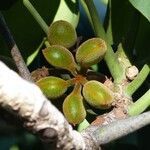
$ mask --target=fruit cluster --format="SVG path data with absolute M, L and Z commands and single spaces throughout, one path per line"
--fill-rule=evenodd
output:
M 71 73 L 73 77 L 67 80 L 58 77 L 52 76 L 45 77 L 36 82 L 46 96 L 51 100 L 56 99 L 65 93 L 70 86 L 74 86 L 72 91 L 65 99 L 63 103 L 63 112 L 67 120 L 72 124 L 78 124 L 84 120 L 86 116 L 86 112 L 85 107 L 83 101 L 84 100 L 93 107 L 103 109 L 109 108 L 113 100 L 113 95 L 110 89 L 109 89 L 103 84 L 95 80 L 88 81 L 86 77 L 86 72 L 90 66 L 95 64 L 102 60 L 106 52 L 107 48 L 105 41 L 99 38 L 93 38 L 88 40 L 83 43 L 77 48 L 75 56 L 68 49 L 74 46 L 77 40 L 77 35 L 75 30 L 70 23 L 65 21 L 61 20 L 55 22 L 51 24 L 49 28 L 48 39 L 50 46 L 46 48 L 42 51 L 44 56 L 48 63 L 57 68 L 66 69 Z

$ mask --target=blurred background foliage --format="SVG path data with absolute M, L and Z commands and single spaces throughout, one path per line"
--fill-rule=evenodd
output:
M 110 42 L 114 48 L 116 50 L 119 43 L 122 43 L 125 51 L 133 63 L 140 68 L 146 63 L 150 65 L 150 48 L 149 44 L 150 34 L 150 1 L 146 0 L 139 0 L 138 2 L 135 0 L 111 0 L 111 5 L 109 5 L 109 9 L 107 9 L 107 0 L 94 0 L 98 12 L 101 19 L 104 23 L 105 29 L 109 28 L 111 34 L 109 34 Z M 43 39 L 46 35 L 37 23 L 32 16 L 24 6 L 22 0 L 7 0 L 3 3 L 1 2 L 0 7 L 7 23 L 22 54 L 25 60 L 36 50 Z M 87 17 L 80 3 L 76 0 L 31 0 L 32 3 L 49 26 L 54 20 L 64 19 L 72 23 L 77 29 L 78 36 L 82 36 L 85 40 L 95 35 L 91 27 Z M 23 130 L 23 128 L 17 128 L 7 124 L 1 118 L 0 123 L 0 150 L 27 150 L 34 149 L 38 150 L 45 149 L 41 142 L 34 136 Z M 128 149 L 143 150 L 149 149 L 149 144 L 148 140 L 150 128 L 146 127 L 133 134 L 109 144 L 103 148 L 106 149 Z M 10 51 L 7 47 L 5 42 L 0 34 L 0 56 L 7 56 L 11 58 Z M 32 69 L 35 67 L 38 67 L 37 58 L 33 62 L 29 67 Z M 148 79 L 146 86 L 150 87 L 150 80 Z M 141 91 L 144 89 L 140 89 Z

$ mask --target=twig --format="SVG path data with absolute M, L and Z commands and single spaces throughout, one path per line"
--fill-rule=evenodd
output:
M 20 75 L 25 79 L 29 81 L 32 81 L 29 70 L 28 69 L 24 61 L 18 48 L 14 40 L 12 35 L 11 34 L 9 29 L 1 12 L 0 13 L 0 31 L 3 36 L 8 47 L 11 51 L 11 53 L 13 60 L 14 60 L 17 67 Z
M 23 3 L 24 5 L 29 11 L 38 23 L 46 34 L 47 36 L 48 32 L 48 25 L 46 23 L 37 11 L 30 2 L 29 0 L 23 0 Z
M 83 135 L 88 133 L 93 137 L 95 137 L 95 142 L 96 140 L 97 144 L 105 144 L 109 143 L 109 142 L 117 139 L 122 137 L 139 129 L 145 126 L 146 125 L 150 124 L 150 111 L 145 113 L 144 113 L 138 116 L 131 117 L 126 119 L 119 120 L 111 123 L 111 124 L 104 126 L 97 126 L 97 129 L 95 129 L 95 126 L 92 126 L 88 128 L 84 131 Z
M 129 106 L 128 111 L 128 115 L 132 116 L 137 115 L 138 115 L 147 109 L 150 105 L 150 88 L 146 93 L 135 102 Z
M 67 150 L 74 149 L 78 150 L 80 149 L 85 150 L 86 144 L 86 142 L 82 136 L 77 131 L 73 130 L 62 114 L 51 104 L 49 100 L 47 100 L 38 87 L 34 84 L 22 79 L 19 75 L 14 72 L 6 67 L 1 61 L 0 63 L 0 106 L 4 108 L 9 110 L 17 115 L 24 120 L 24 124 L 25 128 L 38 135 L 42 140 L 48 144 L 49 143 L 55 142 L 56 144 L 56 148 L 54 149 L 61 150 Z M 91 140 L 91 145 L 93 145 L 93 140 Z M 93 149 L 89 147 L 88 150 L 93 150 Z
M 148 64 L 144 65 L 142 69 L 135 79 L 130 83 L 127 85 L 126 92 L 127 95 L 132 96 L 133 93 L 134 95 L 134 93 L 142 84 L 146 79 L 150 72 L 150 69 L 148 65 L 146 65 Z

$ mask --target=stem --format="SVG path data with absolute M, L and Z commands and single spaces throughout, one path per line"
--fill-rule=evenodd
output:
M 40 15 L 30 2 L 29 0 L 23 0 L 23 3 L 24 5 L 29 11 L 38 23 L 46 34 L 47 36 L 48 30 L 48 26 Z
M 81 132 L 85 129 L 90 125 L 88 121 L 85 119 L 78 125 L 77 131 L 80 132 Z
M 96 36 L 100 36 L 98 37 L 102 38 L 107 41 L 105 32 L 102 24 L 100 20 L 96 9 L 94 4 L 93 0 L 84 0 L 86 4 L 90 14 L 91 18 L 94 28 L 94 29 Z
M 26 65 L 20 52 L 12 35 L 8 27 L 2 14 L 1 13 L 0 11 L 0 31 L 3 37 L 4 38 L 7 45 L 11 52 L 12 57 L 18 69 L 20 75 L 25 79 L 29 81 L 32 81 L 32 79 L 29 71 Z
M 108 40 L 109 44 L 113 44 L 113 40 L 112 27 L 112 19 L 111 15 L 112 17 L 111 8 L 111 0 L 109 0 L 107 7 L 106 18 L 105 16 L 104 27 L 106 23 L 106 26 L 107 24 L 106 30 L 107 42 Z
M 146 110 L 146 107 L 147 109 L 150 105 L 150 88 L 145 94 L 134 103 L 133 104 L 129 106 L 128 111 L 129 116 L 139 115 L 141 113 L 145 110 Z
M 93 24 L 95 33 L 95 35 L 105 40 L 107 44 L 107 50 L 106 54 L 104 58 L 106 62 L 112 76 L 114 78 L 115 82 L 121 82 L 124 77 L 123 74 L 122 68 L 118 61 L 116 56 L 112 49 L 112 48 L 109 43 L 109 40 L 107 40 L 106 34 L 104 30 L 103 26 L 100 20 L 94 4 L 93 1 L 94 0 L 84 0 L 89 10 Z
M 91 25 L 93 29 L 94 29 L 92 20 L 88 9 L 86 4 L 85 4 L 84 0 L 80 0 L 82 7 L 83 7 L 86 14 Z
M 93 137 L 97 144 L 106 144 L 112 141 L 120 138 L 141 128 L 149 124 L 150 124 L 150 111 L 145 113 L 144 113 L 137 116 L 128 117 L 128 118 L 116 121 L 113 122 L 107 125 L 101 126 L 97 126 L 97 130 L 96 128 L 95 130 L 96 126 L 91 126 L 85 130 L 84 130 L 82 134 L 86 133 L 86 134 L 88 133 Z
M 146 65 L 148 64 L 144 65 L 142 69 L 135 79 L 130 83 L 128 85 L 126 88 L 126 94 L 132 96 L 135 91 L 140 87 L 147 77 L 150 71 L 150 69 L 148 65 Z
M 44 43 L 47 48 L 51 46 L 50 45 L 48 41 L 46 39 L 45 43 Z

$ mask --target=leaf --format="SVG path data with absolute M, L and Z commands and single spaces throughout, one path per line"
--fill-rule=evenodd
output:
M 143 16 L 141 16 L 140 19 L 140 23 L 138 33 L 136 39 L 135 47 L 134 52 L 135 57 L 134 55 L 135 59 L 136 57 L 136 63 L 141 67 L 146 63 L 150 65 L 150 52 L 149 54 L 150 48 L 149 44 L 150 30 L 150 25 L 148 20 Z
M 27 58 L 27 63 L 26 61 L 27 65 L 30 65 L 32 63 L 39 53 L 39 52 L 45 41 L 45 38 L 44 38 L 36 50 Z
M 148 20 L 150 23 L 150 0 L 129 0 L 132 5 L 140 12 L 141 12 L 143 16 L 145 16 Z
M 32 54 L 37 47 L 38 44 L 45 35 L 42 30 L 33 17 L 27 10 L 23 5 L 22 1 L 18 0 L 8 11 L 4 11 L 3 14 L 9 27 L 12 34 L 15 38 L 15 40 L 25 60 Z M 66 20 L 76 27 L 78 23 L 79 17 L 78 0 L 35 0 L 30 0 L 30 1 L 35 7 L 46 23 L 49 25 L 54 21 L 62 19 Z M 0 47 L 1 55 L 6 54 L 8 55 L 9 51 L 2 42 L 4 41 L 2 39 L 0 35 Z M 61 4 L 64 3 L 66 4 Z
M 119 43 L 122 43 L 123 47 L 123 48 L 128 56 L 128 57 L 132 59 L 133 57 L 133 51 L 135 44 L 137 34 L 140 21 L 140 15 L 136 9 L 132 6 L 130 2 L 126 0 L 122 0 L 120 4 L 120 0 L 109 0 L 109 2 L 105 20 L 105 24 L 104 24 L 110 44 L 114 46 L 112 47 L 116 50 Z
M 79 11 L 78 6 L 79 8 L 78 4 L 78 0 L 60 0 L 59 8 L 58 9 L 55 15 L 53 22 L 59 20 L 64 20 L 70 22 L 74 27 L 74 29 L 77 25 L 79 20 Z
M 18 1 L 16 0 L 3 0 L 1 1 L 0 2 L 0 10 L 5 10 L 10 9 L 13 5 L 14 4 Z
M 108 32 L 112 32 L 112 40 L 113 40 L 111 44 L 116 44 L 120 43 L 120 41 L 124 38 L 128 31 L 128 28 L 130 28 L 130 25 L 132 20 L 134 21 L 133 15 L 134 15 L 135 10 L 132 6 L 127 0 L 122 0 L 120 3 L 120 0 L 109 0 L 109 3 L 105 20 L 105 28 L 107 32 L 108 28 L 110 31 Z

